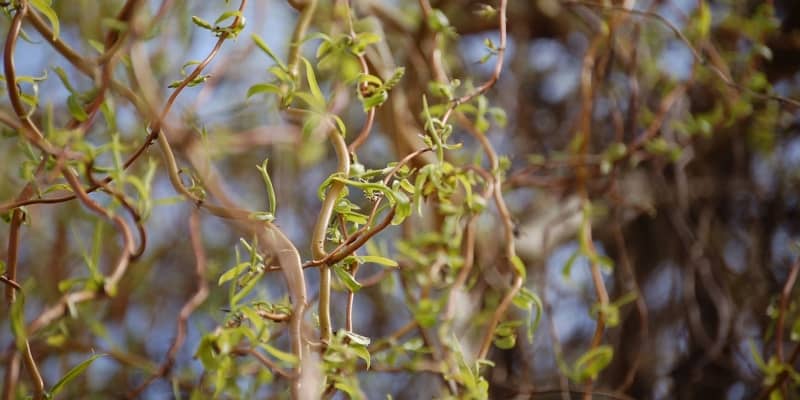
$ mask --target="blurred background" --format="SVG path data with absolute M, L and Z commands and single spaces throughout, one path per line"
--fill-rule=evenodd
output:
M 486 134 L 498 153 L 509 159 L 503 190 L 516 226 L 516 248 L 529 270 L 525 286 L 542 298 L 545 313 L 532 342 L 521 334 L 514 349 L 490 351 L 495 367 L 487 371 L 491 398 L 553 398 L 553 391 L 582 388 L 566 379 L 563 365 L 571 365 L 587 351 L 596 325 L 591 310 L 596 301 L 588 260 L 579 251 L 578 231 L 582 222 L 578 170 L 587 170 L 595 248 L 614 263 L 604 276 L 611 300 L 628 299 L 619 306 L 619 324 L 606 329 L 603 341 L 613 347 L 614 357 L 595 382 L 597 391 L 635 399 L 754 398 L 762 388 L 765 374 L 759 363 L 773 355 L 779 297 L 797 255 L 793 249 L 800 229 L 800 120 L 797 107 L 762 94 L 800 99 L 800 3 L 793 1 L 658 0 L 595 2 L 547 0 L 514 0 L 508 4 L 508 43 L 502 75 L 486 96 L 490 105 L 505 109 L 506 125 L 493 124 Z M 298 14 L 285 1 L 251 1 L 244 10 L 248 25 L 238 39 L 227 41 L 206 71 L 209 80 L 182 93 L 164 124 L 182 165 L 197 167 L 195 155 L 211 161 L 226 190 L 243 208 L 263 210 L 266 206 L 263 182 L 255 167 L 267 157 L 278 203 L 276 221 L 309 261 L 310 235 L 319 210 L 318 185 L 337 168 L 335 154 L 324 136 L 303 134 L 300 124 L 280 112 L 275 96 L 245 97 L 249 86 L 274 79 L 266 69 L 274 63 L 251 42 L 250 33 L 258 33 L 280 57 L 285 57 Z M 80 305 L 77 318 L 65 318 L 46 328 L 31 345 L 46 381 L 52 382 L 90 353 L 105 353 L 68 390 L 64 398 L 117 398 L 140 383 L 164 357 L 175 335 L 176 316 L 197 285 L 186 221 L 193 207 L 174 193 L 154 145 L 131 169 L 130 174 L 150 179 L 152 203 L 146 213 L 147 246 L 144 255 L 131 265 L 114 298 Z M 430 57 L 437 47 L 450 77 L 477 86 L 491 75 L 495 59 L 482 63 L 486 38 L 499 43 L 497 19 L 480 17 L 481 1 L 431 0 L 430 5 L 444 14 L 455 34 L 436 39 L 421 18 L 420 3 L 407 1 L 352 0 L 359 26 L 379 34 L 382 40 L 366 52 L 374 73 L 386 78 L 396 66 L 405 66 L 406 74 L 377 112 L 375 128 L 357 157 L 367 168 L 382 168 L 421 147 L 423 93 L 432 99 Z M 28 220 L 21 230 L 18 282 L 29 292 L 24 309 L 28 322 L 89 274 L 87 263 L 93 256 L 106 274 L 120 247 L 113 228 L 73 201 L 27 206 Z M 171 92 L 167 85 L 180 78 L 184 62 L 205 58 L 217 38 L 191 23 L 192 14 L 211 21 L 236 5 L 223 2 L 174 2 L 156 19 L 163 2 L 149 1 L 136 13 L 135 24 L 157 23 L 124 49 L 127 64 L 147 60 L 159 105 Z M 241 234 L 215 217 L 202 215 L 202 238 L 208 258 L 210 296 L 190 318 L 186 343 L 178 353 L 174 373 L 189 382 L 203 372 L 194 355 L 201 337 L 225 321 L 229 291 L 216 283 L 220 275 L 236 263 L 234 250 Z M 14 55 L 18 74 L 39 77 L 37 123 L 64 126 L 70 118 L 68 99 L 71 93 L 55 72 L 60 68 L 76 92 L 88 92 L 96 86 L 27 23 Z M 386 282 L 362 289 L 355 300 L 354 332 L 377 339 L 391 333 L 412 318 L 399 282 Z M 91 41 L 100 42 L 123 2 L 77 0 L 52 4 L 60 19 L 61 39 L 89 58 L 98 56 Z M 400 369 L 358 374 L 366 398 L 437 398 L 444 387 L 437 375 Z M 95 124 L 86 134 L 86 141 L 100 147 L 116 137 L 123 154 L 131 154 L 147 135 L 148 116 L 115 93 L 116 124 Z M 37 166 L 14 131 L 5 126 L 0 143 L 0 203 L 12 202 Z M 495 269 L 505 244 L 496 211 L 492 206 L 477 223 L 476 269 Z M 575 140 L 586 112 L 580 80 L 587 54 L 593 56 L 589 156 L 577 159 Z M 406 265 L 395 243 L 430 229 L 423 216 L 379 233 L 374 242 Z M 452 141 L 464 144 L 447 157 L 455 165 L 482 164 L 479 142 L 457 123 Z M 351 139 L 365 122 L 365 114 L 352 93 L 338 107 Z M 313 17 L 311 32 L 343 31 L 330 1 L 322 1 Z M 280 274 L 269 274 L 258 287 L 258 297 L 278 302 L 287 295 Z M 143 392 L 142 398 L 172 398 L 171 382 L 158 379 Z M 325 94 L 335 91 L 336 73 L 321 68 L 317 75 Z M 144 94 L 146 84 L 121 66 L 117 78 Z M 0 319 L 0 349 L 13 348 L 9 318 Z M 342 290 L 333 295 L 334 320 L 341 320 L 347 298 Z M 800 313 L 796 291 L 786 312 L 787 332 Z M 479 313 L 485 291 L 476 291 L 465 307 Z M 304 55 L 313 60 L 320 39 L 312 38 L 304 46 Z M 254 390 L 261 397 L 276 396 L 281 386 Z M 313 298 L 318 275 L 313 268 L 306 273 Z M 113 165 L 113 152 L 100 154 L 96 165 Z M 790 355 L 798 339 L 785 334 L 785 353 Z M 358 276 L 376 275 L 381 269 L 368 265 Z M 0 242 L 8 243 L 8 224 L 1 225 Z M 0 32 L 9 31 L 9 14 L 0 20 Z M 492 288 L 491 273 L 474 278 Z M 5 95 L 1 111 L 13 115 Z M 0 365 L 6 368 L 10 352 L 5 350 Z M 107 205 L 108 195 L 91 196 Z M 0 259 L 7 259 L 6 246 L 0 246 Z M 253 383 L 242 376 L 242 391 Z

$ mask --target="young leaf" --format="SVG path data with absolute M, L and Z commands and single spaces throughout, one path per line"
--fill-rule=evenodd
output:
M 218 281 L 218 285 L 222 285 L 222 284 L 235 278 L 245 271 L 251 264 L 248 262 L 242 262 L 231 268 L 227 271 L 221 275 Z
M 42 13 L 49 21 L 52 26 L 53 35 L 52 39 L 54 40 L 58 38 L 60 31 L 60 26 L 58 16 L 54 10 L 50 5 L 50 2 L 45 0 L 29 0 L 29 4 L 35 9 Z
M 350 292 L 355 292 L 361 289 L 362 285 L 351 275 L 349 271 L 345 270 L 340 264 L 333 265 L 333 269 L 337 276 L 348 289 Z
M 192 16 L 192 20 L 194 24 L 200 27 L 208 30 L 212 30 L 214 29 L 212 25 L 212 24 L 197 16 Z
M 259 346 L 263 348 L 268 353 L 274 357 L 282 361 L 292 365 L 296 365 L 299 361 L 294 354 L 285 352 L 278 349 L 272 346 L 267 343 L 259 343 Z
M 262 273 L 257 273 L 256 276 L 251 277 L 245 285 L 239 291 L 235 293 L 231 300 L 231 309 L 242 301 L 252 290 L 258 283 Z
M 611 361 L 613 357 L 613 348 L 608 345 L 602 345 L 588 351 L 584 354 L 576 361 L 573 373 L 573 379 L 577 381 L 582 382 L 588 378 L 594 380 L 599 374 Z
M 11 306 L 10 316 L 11 318 L 11 327 L 15 338 L 15 342 L 18 350 L 24 349 L 27 340 L 27 336 L 23 310 L 24 300 L 22 293 L 18 291 L 20 294 L 16 301 Z
M 511 260 L 510 260 L 518 275 L 522 277 L 523 281 L 525 279 L 527 271 L 525 266 L 523 262 L 520 257 L 515 255 Z
M 260 49 L 272 59 L 282 70 L 286 71 L 287 69 L 286 65 L 282 62 L 261 37 L 254 33 L 250 35 L 252 39 Z
M 303 60 L 305 67 L 307 81 L 312 95 L 315 100 L 316 104 L 320 105 L 324 108 L 325 103 L 325 99 L 323 95 L 317 82 L 315 74 L 312 66 L 307 59 L 303 58 Z
M 279 95 L 282 93 L 279 87 L 273 84 L 265 83 L 260 83 L 252 86 L 248 89 L 246 96 L 248 99 L 252 96 L 256 94 L 265 93 L 273 93 Z
M 378 264 L 384 266 L 393 267 L 397 267 L 398 263 L 391 259 L 379 256 L 369 255 L 364 256 L 358 256 L 359 260 L 364 263 L 373 263 Z
M 543 304 L 538 295 L 524 287 L 523 287 L 516 296 L 512 300 L 514 305 L 521 309 L 528 310 L 529 314 L 528 321 L 527 335 L 529 342 L 532 342 L 534 333 L 538 328 L 543 312 Z M 533 312 L 537 312 L 534 319 Z
M 574 264 L 577 259 L 581 254 L 581 249 L 576 249 L 570 256 L 565 263 L 562 269 L 562 275 L 565 279 L 569 278 L 571 274 L 571 270 Z
M 67 97 L 67 102 L 68 110 L 70 114 L 76 121 L 81 122 L 86 121 L 89 117 L 88 115 L 80 104 L 76 96 L 73 94 Z
M 242 17 L 242 15 L 241 11 L 235 10 L 230 10 L 232 11 L 227 11 L 223 13 L 216 19 L 214 23 L 215 25 L 219 25 L 219 24 L 227 19 L 238 17 Z
M 51 398 L 58 394 L 64 387 L 66 385 L 77 377 L 81 374 L 97 359 L 104 356 L 104 354 L 96 354 L 81 362 L 68 371 L 51 389 L 49 393 Z
M 276 197 L 273 185 L 267 169 L 268 159 L 269 158 L 265 158 L 261 165 L 256 167 L 261 174 L 267 191 L 269 202 L 269 211 L 273 216 L 276 211 Z

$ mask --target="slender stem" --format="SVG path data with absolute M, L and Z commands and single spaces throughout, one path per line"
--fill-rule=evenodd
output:
M 34 393 L 33 398 L 37 400 L 41 400 L 45 398 L 44 382 L 33 357 L 31 350 L 29 341 L 26 339 L 24 342 L 25 346 L 23 350 L 23 359 L 26 368 L 31 377 L 31 380 L 33 384 L 33 389 Z
M 176 334 L 163 362 L 157 371 L 153 373 L 146 380 L 130 393 L 126 396 L 132 399 L 139 398 L 139 395 L 153 382 L 160 377 L 164 377 L 168 375 L 172 369 L 178 352 L 185 342 L 187 329 L 188 320 L 191 315 L 205 300 L 208 296 L 209 290 L 206 280 L 207 260 L 203 246 L 201 233 L 199 212 L 195 209 L 190 213 L 189 224 L 189 234 L 191 243 L 195 258 L 195 270 L 197 285 L 196 291 L 180 310 L 176 326 Z
M 345 186 L 342 182 L 334 181 L 327 192 L 320 209 L 312 235 L 312 258 L 317 259 L 324 259 L 328 254 L 325 249 L 325 242 L 329 223 L 335 206 L 341 193 Z M 320 320 L 320 338 L 323 343 L 328 342 L 332 334 L 332 329 L 330 313 L 331 273 L 328 262 L 320 265 L 320 282 L 318 312 Z M 349 174 L 350 162 L 348 149 L 343 137 L 334 129 L 329 129 L 329 136 L 333 145 L 339 161 L 338 164 L 337 173 L 346 178 Z
M 26 214 L 20 209 L 16 209 L 13 211 L 9 231 L 7 253 L 8 254 L 5 277 L 12 281 L 17 281 L 18 248 L 20 227 Z M 6 290 L 6 299 L 9 305 L 15 301 L 17 288 L 10 286 Z
M 346 309 L 346 315 L 345 330 L 353 332 L 353 314 L 354 298 L 355 294 L 353 291 L 349 291 L 348 294 Z M 359 264 L 357 263 L 353 263 L 351 269 L 352 276 L 355 278 L 358 270 Z
M 305 37 L 317 5 L 317 0 L 307 0 L 302 4 L 295 4 L 299 10 L 300 14 L 291 38 L 288 60 L 287 66 L 293 77 L 297 77 L 299 73 L 299 68 L 302 43 Z

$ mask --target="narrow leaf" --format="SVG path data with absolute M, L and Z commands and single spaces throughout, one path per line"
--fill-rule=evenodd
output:
M 307 59 L 303 58 L 304 66 L 305 64 L 306 77 L 308 82 L 309 88 L 313 96 L 320 104 L 325 105 L 325 99 L 321 91 L 319 86 L 312 66 Z
M 62 390 L 64 386 L 73 380 L 81 374 L 97 359 L 104 356 L 104 354 L 96 354 L 78 364 L 71 369 L 52 387 L 50 391 L 50 395 L 54 397 L 56 394 Z
M 333 266 L 333 269 L 337 276 L 348 289 L 350 292 L 355 292 L 361 289 L 362 285 L 351 275 L 349 271 L 345 270 L 341 265 L 338 264 Z
M 59 37 L 60 30 L 60 26 L 57 14 L 54 10 L 50 5 L 48 1 L 42 0 L 29 0 L 29 4 L 34 8 L 43 14 L 49 21 L 52 26 L 53 34 L 52 40 L 54 40 Z

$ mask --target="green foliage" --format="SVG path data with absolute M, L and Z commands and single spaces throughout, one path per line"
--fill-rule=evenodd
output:
M 595 380 L 599 374 L 611 361 L 613 357 L 613 347 L 606 345 L 601 346 L 591 349 L 578 358 L 572 368 L 568 371 L 567 376 L 572 380 L 579 383 L 585 382 L 588 379 Z
M 61 2 L 30 0 L 3 4 L 7 30 L 3 86 L 7 96 L 0 113 L 0 152 L 6 173 L 0 181 L 0 213 L 8 228 L 0 272 L 9 292 L 7 332 L 15 340 L 2 367 L 27 370 L 10 385 L 18 398 L 92 397 L 85 372 L 102 352 L 118 365 L 109 381 L 140 384 L 127 397 L 147 397 L 150 383 L 167 380 L 176 399 L 298 397 L 298 385 L 323 397 L 374 398 L 374 374 L 432 375 L 437 398 L 487 399 L 499 375 L 491 371 L 497 348 L 520 364 L 552 356 L 571 383 L 605 389 L 614 357 L 628 361 L 633 351 L 611 339 L 634 318 L 650 323 L 629 304 L 642 295 L 637 282 L 654 265 L 728 261 L 717 248 L 741 241 L 741 228 L 758 221 L 751 243 L 772 243 L 768 257 L 780 258 L 778 240 L 794 226 L 774 215 L 794 215 L 786 193 L 797 174 L 787 168 L 764 185 L 746 176 L 744 189 L 730 190 L 760 161 L 785 167 L 774 150 L 795 140 L 779 128 L 795 120 L 782 95 L 797 89 L 790 79 L 773 89 L 781 52 L 767 46 L 785 40 L 771 3 L 753 7 L 701 0 L 677 25 L 654 11 L 631 10 L 601 2 L 495 2 L 463 10 L 445 2 L 391 2 L 350 9 L 352 2 L 292 1 L 292 38 L 277 37 L 273 10 L 246 2 L 166 2 L 157 10 L 132 2 Z M 787 348 L 800 342 L 800 305 L 789 286 L 781 293 L 759 293 L 775 286 L 770 264 L 757 273 L 711 270 L 720 294 L 710 293 L 707 281 L 694 287 L 697 297 L 736 307 L 769 303 L 761 352 L 751 349 L 765 387 L 800 388 Z M 593 287 L 568 294 L 582 299 L 598 330 L 589 338 L 582 331 L 569 340 L 584 347 L 560 354 L 561 326 L 554 326 L 553 350 L 534 343 L 548 304 L 539 290 L 551 291 L 548 252 L 573 240 L 578 246 L 553 279 L 568 280 L 579 259 L 590 267 Z M 552 68 L 527 65 L 523 52 L 537 48 L 507 28 L 525 25 L 530 14 L 542 19 L 527 35 L 538 41 L 541 25 L 559 50 Z M 630 227 L 660 222 L 657 252 L 637 253 L 628 245 Z M 539 100 L 540 87 L 564 71 L 580 71 L 575 86 L 559 99 Z M 675 78 L 665 60 L 675 41 L 690 49 L 689 77 Z M 676 366 L 639 361 L 625 380 L 658 375 Z M 139 355 L 155 336 L 175 338 L 164 354 Z M 535 246 L 516 228 L 531 223 L 547 226 Z M 748 285 L 746 301 L 739 301 L 740 281 L 769 275 L 770 285 Z M 62 377 L 38 387 L 37 362 Z M 634 195 L 652 193 L 652 220 L 640 210 Z M 697 182 L 731 174 L 731 182 L 699 188 Z M 287 46 L 288 55 L 274 50 L 254 30 Z M 769 207 L 753 206 L 750 191 L 770 200 Z M 194 350 L 196 366 L 177 356 L 188 347 Z M 713 320 L 701 312 L 704 325 L 725 323 L 721 310 Z M 629 176 L 646 175 L 640 188 L 629 189 Z M 524 365 L 503 383 L 519 384 L 519 371 L 536 370 Z M 41 65 L 26 53 L 48 49 Z M 493 31 L 476 50 L 463 48 Z M 582 209 L 564 210 L 575 198 Z M 247 29 L 251 40 L 233 41 Z
M 85 372 L 94 361 L 99 358 L 105 356 L 102 354 L 96 354 L 79 363 L 73 367 L 53 385 L 46 397 L 47 399 L 53 398 L 67 385 L 72 381 Z

